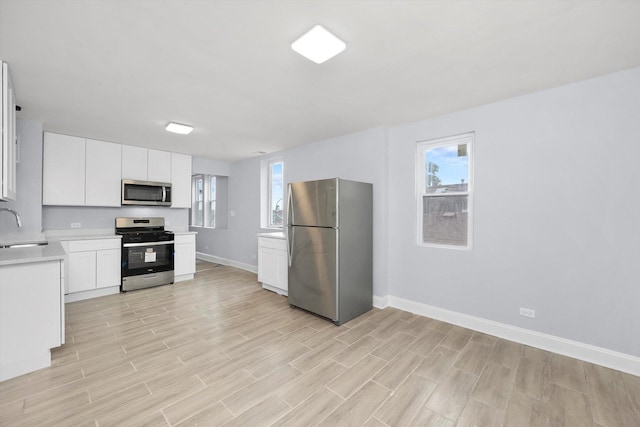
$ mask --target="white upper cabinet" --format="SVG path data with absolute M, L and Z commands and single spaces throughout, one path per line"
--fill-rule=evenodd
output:
M 121 187 L 120 183 L 121 175 L 121 167 L 122 145 L 101 141 L 86 139 L 86 189 L 85 204 L 89 206 L 121 206 Z
M 147 181 L 147 149 L 139 147 L 126 145 L 122 145 L 122 172 L 121 179 L 129 179 Z
M 147 165 L 148 175 L 147 180 L 152 182 L 171 183 L 171 152 L 150 149 L 148 150 Z
M 192 157 L 188 155 L 176 153 L 171 153 L 171 174 L 172 194 L 172 208 L 190 208 L 191 204 L 191 183 Z
M 63 205 L 74 206 L 85 205 L 85 139 L 72 136 L 50 133 L 44 133 L 43 160 L 43 205 Z
M 168 183 L 172 183 L 172 208 L 189 208 L 191 203 L 191 155 L 186 155 L 71 136 L 45 132 L 43 154 L 43 205 L 121 207 L 121 179 Z
M 1 94 L 0 111 L 0 118 L 2 130 L 2 135 L 0 143 L 0 200 L 15 200 L 16 196 L 16 146 L 17 142 L 16 135 L 16 116 L 15 110 L 16 102 L 15 95 L 10 77 L 7 63 L 0 61 L 1 84 L 0 85 Z

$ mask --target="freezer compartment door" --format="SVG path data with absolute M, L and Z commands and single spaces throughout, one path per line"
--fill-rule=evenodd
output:
M 288 298 L 290 304 L 336 321 L 338 316 L 337 297 L 337 230 L 329 228 L 305 227 L 298 227 L 294 226 L 288 228 L 290 249 L 290 264 L 288 270 Z
M 338 179 L 327 179 L 315 181 L 291 183 L 289 189 L 288 224 L 293 225 L 325 227 L 338 227 L 337 208 Z

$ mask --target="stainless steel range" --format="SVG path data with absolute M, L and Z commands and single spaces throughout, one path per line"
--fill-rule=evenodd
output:
M 173 233 L 164 229 L 165 223 L 164 218 L 160 217 L 140 218 L 132 218 L 120 217 L 115 219 L 115 226 L 116 234 L 122 235 L 121 275 L 122 279 L 121 288 L 123 292 L 167 284 L 174 283 L 174 237 Z

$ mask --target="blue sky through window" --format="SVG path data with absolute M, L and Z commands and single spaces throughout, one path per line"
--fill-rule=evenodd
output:
M 435 174 L 440 180 L 439 185 L 443 185 L 460 184 L 461 182 L 468 183 L 468 165 L 467 144 L 456 144 L 437 147 L 425 150 L 425 168 L 426 174 L 429 174 L 428 169 L 429 162 L 438 165 L 438 170 Z
M 283 163 L 279 162 L 272 164 L 271 169 L 271 186 L 272 184 L 271 193 L 271 208 L 275 210 L 277 204 L 279 211 L 283 206 L 282 196 L 283 198 Z

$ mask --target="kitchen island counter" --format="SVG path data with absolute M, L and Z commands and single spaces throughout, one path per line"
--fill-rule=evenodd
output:
M 4 248 L 0 249 L 0 266 L 18 264 L 40 262 L 65 259 L 66 254 L 59 242 L 49 242 L 47 245 L 21 248 Z

